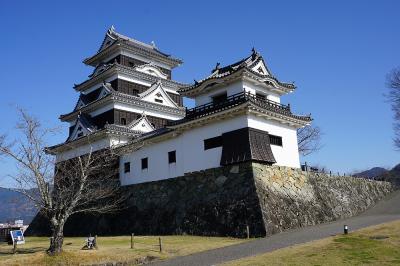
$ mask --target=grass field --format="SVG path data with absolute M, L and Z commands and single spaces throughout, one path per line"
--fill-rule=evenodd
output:
M 290 247 L 281 249 L 268 253 L 257 256 L 234 261 L 222 265 L 233 266 L 239 265 L 243 266 L 274 265 L 400 265 L 400 221 L 388 223 L 366 228 L 346 235 L 340 235 Z
M 239 243 L 248 240 L 231 238 L 213 237 L 175 236 L 162 236 L 163 248 L 163 252 L 159 253 L 158 237 L 154 236 L 135 236 L 134 249 L 130 249 L 130 236 L 123 236 L 119 237 L 98 237 L 98 250 L 81 250 L 84 244 L 84 238 L 65 238 L 64 244 L 64 251 L 61 255 L 53 257 L 48 256 L 44 253 L 49 244 L 49 239 L 41 237 L 27 237 L 25 245 L 18 246 L 17 254 L 12 254 L 12 246 L 5 244 L 0 244 L 0 265 L 81 265 L 97 263 L 118 262 L 127 262 L 130 264 L 134 264 L 136 260 L 142 260 L 144 257 L 150 260 L 157 259 L 164 259 L 176 256 L 188 255 L 193 253 Z

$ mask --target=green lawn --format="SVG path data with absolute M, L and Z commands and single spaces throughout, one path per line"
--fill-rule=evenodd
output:
M 222 265 L 225 266 L 246 265 L 250 266 L 267 265 L 400 265 L 400 221 L 388 223 L 366 228 L 346 235 L 341 235 L 281 249 L 268 253 L 257 256 L 234 261 Z
M 248 240 L 231 238 L 215 237 L 175 236 L 162 236 L 163 248 L 163 252 L 159 253 L 158 236 L 135 236 L 134 249 L 130 249 L 130 236 L 122 236 L 118 237 L 98 237 L 98 250 L 81 250 L 84 244 L 84 238 L 65 238 L 64 244 L 64 251 L 62 255 L 53 257 L 49 257 L 45 252 L 48 246 L 49 242 L 48 238 L 38 237 L 26 237 L 26 244 L 18 247 L 17 254 L 11 254 L 12 246 L 4 244 L 0 244 L 0 265 L 81 265 L 97 263 L 116 262 L 127 262 L 133 265 L 137 259 L 139 260 L 146 258 L 149 260 L 170 258 L 176 256 L 180 256 L 239 243 Z
M 52 257 L 46 255 L 45 251 L 48 246 L 48 238 L 28 237 L 25 245 L 19 246 L 17 254 L 11 254 L 12 247 L 5 244 L 0 244 L 0 265 L 80 265 L 111 262 L 127 262 L 134 265 L 135 260 L 148 259 L 146 260 L 163 259 L 185 255 L 239 243 L 248 240 L 231 238 L 213 237 L 175 236 L 162 236 L 163 246 L 163 252 L 159 253 L 158 236 L 135 236 L 135 249 L 130 249 L 130 236 L 122 236 L 118 237 L 98 237 L 99 250 L 80 250 L 84 244 L 84 238 L 66 238 L 63 255 Z M 262 265 L 400 265 L 400 220 L 367 228 L 353 232 L 348 235 L 340 235 L 282 249 L 257 256 L 231 262 L 223 265 L 249 265 L 253 266 Z

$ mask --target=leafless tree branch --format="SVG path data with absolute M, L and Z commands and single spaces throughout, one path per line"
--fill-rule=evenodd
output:
M 92 150 L 87 154 L 64 161 L 56 162 L 54 156 L 45 152 L 47 136 L 54 130 L 44 128 L 36 118 L 31 116 L 24 110 L 18 109 L 20 118 L 16 128 L 24 136 L 14 141 L 7 141 L 7 135 L 0 135 L 0 155 L 11 159 L 15 162 L 18 173 L 12 176 L 18 185 L 15 189 L 34 203 L 50 220 L 53 238 L 49 248 L 49 254 L 57 254 L 62 251 L 64 225 L 71 215 L 84 212 L 106 213 L 119 210 L 124 199 L 120 194 L 120 186 L 118 178 L 118 157 L 114 149 L 109 148 L 93 152 Z
M 393 69 L 387 76 L 387 86 L 389 89 L 389 93 L 385 96 L 387 96 L 387 98 L 391 104 L 392 109 L 394 113 L 394 125 L 393 125 L 395 133 L 394 142 L 396 148 L 400 150 L 400 66 L 399 68 Z
M 304 156 L 306 156 L 317 151 L 321 149 L 322 146 L 320 140 L 321 142 L 321 137 L 322 133 L 320 127 L 307 126 L 306 127 L 300 128 L 297 131 L 298 145 L 299 153 Z

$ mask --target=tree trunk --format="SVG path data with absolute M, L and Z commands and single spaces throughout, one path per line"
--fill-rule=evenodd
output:
M 52 219 L 52 226 L 51 231 L 52 229 L 52 235 L 50 241 L 50 246 L 47 252 L 50 255 L 56 255 L 62 252 L 63 243 L 64 237 L 63 233 L 64 223 L 63 221 L 57 221 L 54 219 Z

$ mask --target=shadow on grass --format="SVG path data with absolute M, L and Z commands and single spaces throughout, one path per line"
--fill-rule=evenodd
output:
M 46 249 L 42 247 L 35 247 L 31 248 L 17 248 L 17 250 L 15 254 L 30 254 L 39 252 L 43 252 L 47 250 Z M 0 257 L 2 256 L 9 255 L 13 255 L 13 253 L 12 246 L 8 246 L 11 247 L 7 250 L 8 249 L 4 249 L 0 250 Z

